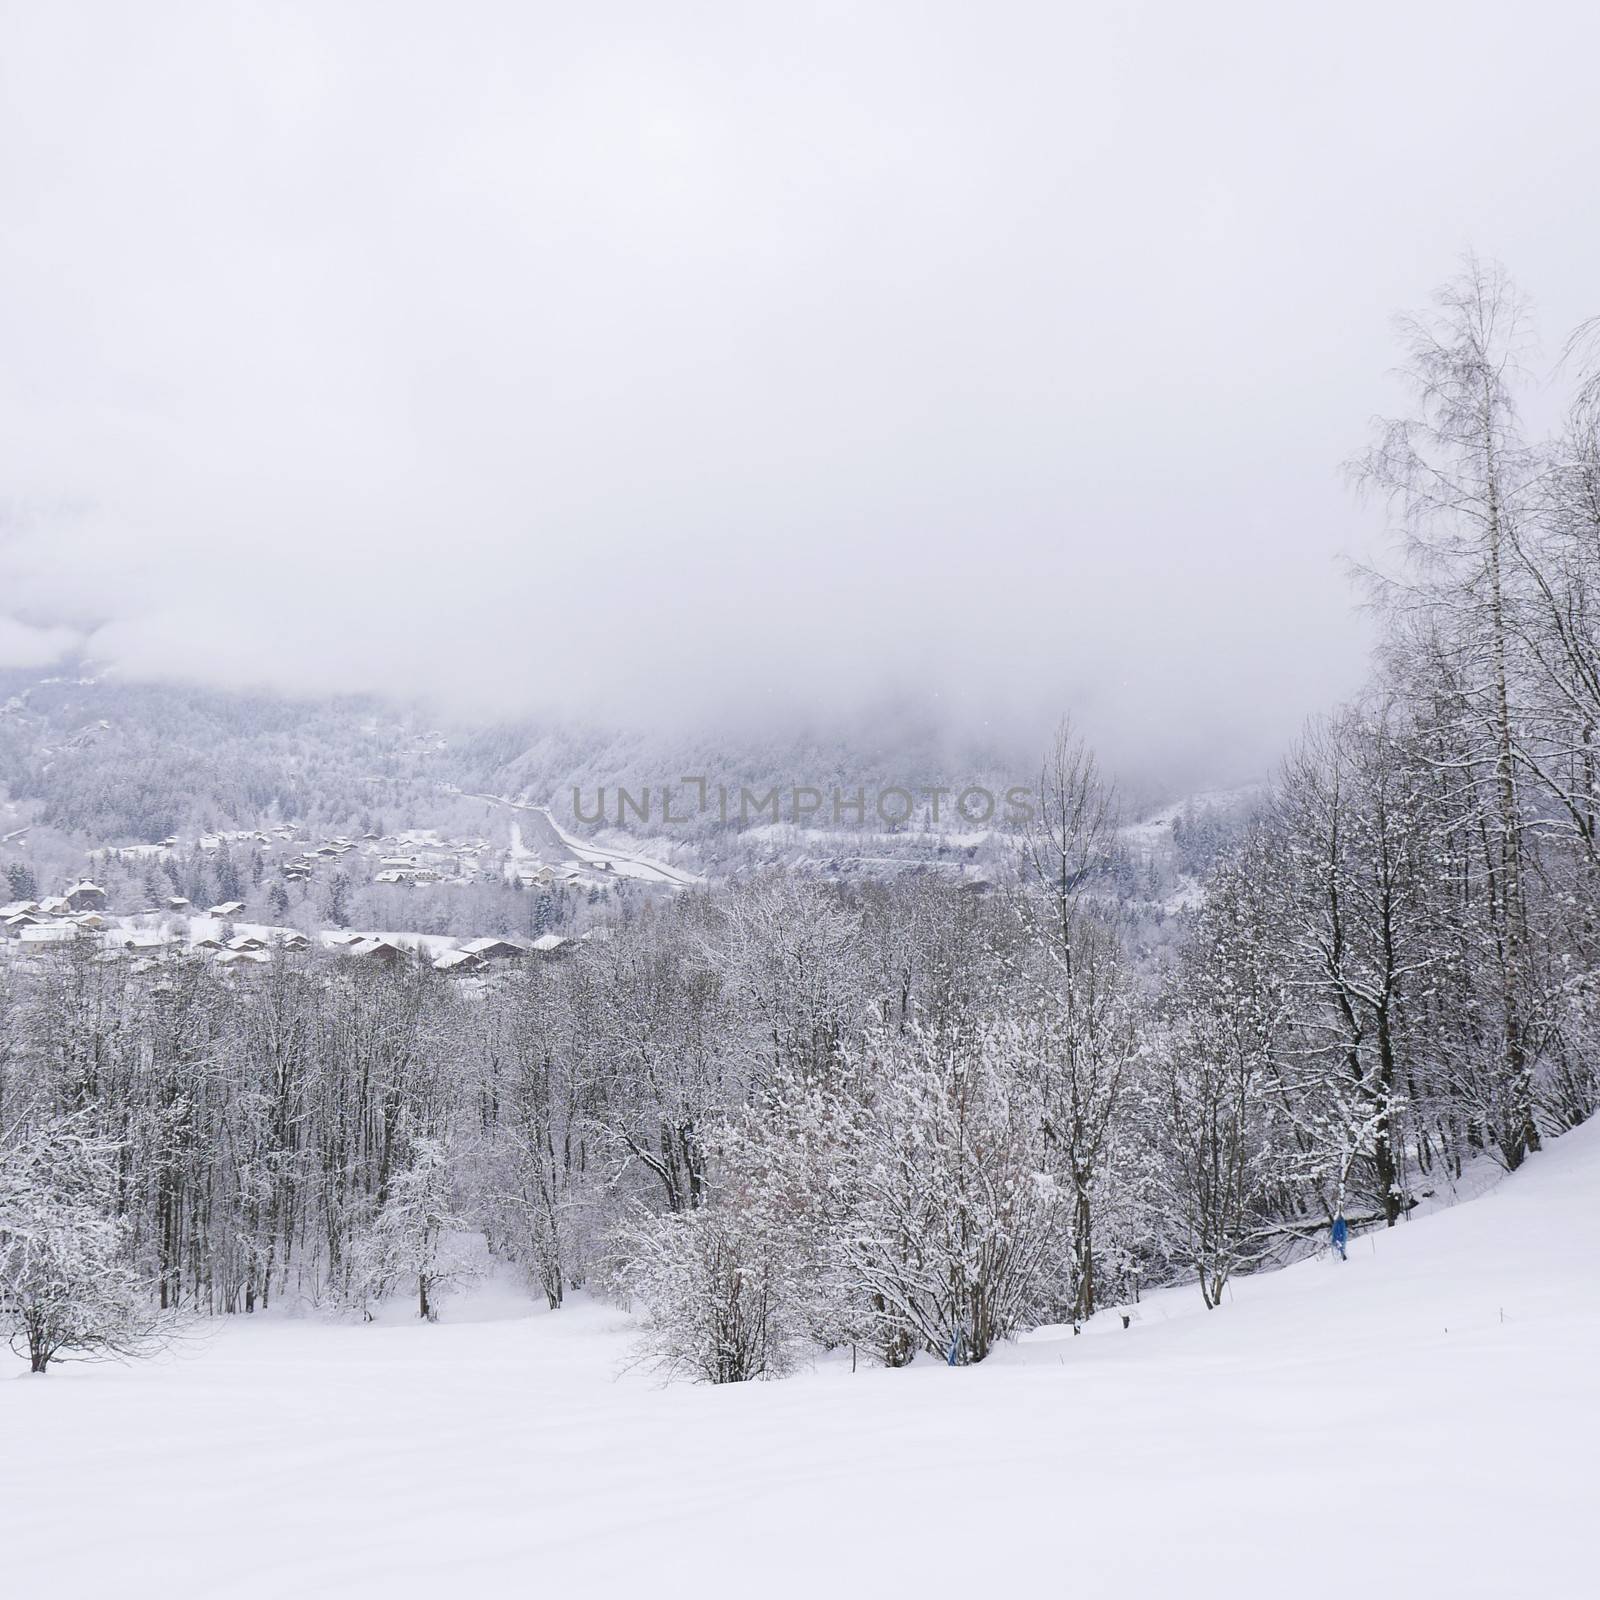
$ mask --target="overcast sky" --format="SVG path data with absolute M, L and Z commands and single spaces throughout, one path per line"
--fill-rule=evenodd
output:
M 1362 551 L 1376 528 L 1338 476 L 1373 412 L 1393 405 L 1391 313 L 1420 303 L 1468 245 L 1504 260 L 1536 299 L 1547 346 L 1600 305 L 1600 10 L 1590 4 L 1384 4 L 752 3 L 89 5 L 0 1 L 0 662 L 44 662 L 77 644 L 126 671 L 234 684 L 438 691 L 456 705 L 601 714 L 635 723 L 759 710 L 839 717 L 896 693 L 1002 726 L 1069 706 L 1117 758 L 1242 773 L 1358 680 L 1365 641 L 1337 557 Z

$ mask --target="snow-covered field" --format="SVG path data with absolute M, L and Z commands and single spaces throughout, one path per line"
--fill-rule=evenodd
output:
M 457 1302 L 438 1326 L 229 1323 L 162 1366 L 72 1368 L 0 1382 L 0 1593 L 21 1596 L 621 1595 L 726 1596 L 1585 1596 L 1600 1592 L 1595 1520 L 1600 1472 L 1600 1127 L 1570 1135 L 1482 1198 L 1354 1244 L 1348 1264 L 1318 1259 L 1238 1286 L 1233 1303 L 1208 1315 L 1192 1289 L 1150 1297 L 1131 1331 L 1104 1317 L 1084 1336 L 1038 1334 L 974 1369 L 850 1370 L 846 1359 L 780 1383 L 719 1389 L 670 1385 L 624 1367 L 631 1341 L 625 1316 L 593 1303 L 537 1314 L 493 1288 Z

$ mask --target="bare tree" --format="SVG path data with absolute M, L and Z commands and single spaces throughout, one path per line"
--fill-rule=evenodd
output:
M 1449 659 L 1459 691 L 1462 725 L 1473 734 L 1472 777 L 1485 791 L 1485 817 L 1491 836 L 1490 896 L 1499 946 L 1501 1027 L 1506 1071 L 1518 1112 L 1518 1127 L 1507 1157 L 1513 1166 L 1540 1144 L 1534 1113 L 1534 1061 L 1529 1038 L 1529 953 L 1525 877 L 1527 851 L 1518 785 L 1517 739 L 1510 693 L 1515 642 L 1510 574 L 1532 521 L 1540 476 L 1538 458 L 1522 437 L 1515 394 L 1531 332 L 1525 302 L 1502 268 L 1468 256 L 1461 273 L 1437 291 L 1433 312 L 1405 319 L 1400 326 L 1407 357 L 1403 371 L 1417 399 L 1411 416 L 1379 422 L 1375 444 L 1352 465 L 1357 481 L 1385 497 L 1396 510 L 1411 566 L 1407 579 L 1380 584 L 1378 593 L 1392 612 L 1425 614 L 1430 635 Z
M 1102 778 L 1092 751 L 1065 720 L 1058 727 L 1041 772 L 1038 815 L 1025 836 L 1024 853 L 1032 883 L 1018 905 L 1041 959 L 1021 972 L 1046 1021 L 1041 1135 L 1069 1190 L 1072 1216 L 1072 1316 L 1083 1320 L 1094 1313 L 1098 1295 L 1095 1240 L 1095 1202 L 1132 1059 L 1138 1047 L 1134 997 L 1118 927 L 1118 913 L 1104 876 L 1116 838 L 1115 792 Z

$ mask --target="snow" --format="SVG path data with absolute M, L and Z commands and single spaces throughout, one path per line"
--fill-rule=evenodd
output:
M 837 1355 L 790 1381 L 722 1389 L 665 1385 L 626 1364 L 632 1343 L 624 1314 L 587 1301 L 548 1315 L 494 1281 L 447 1304 L 441 1324 L 351 1325 L 273 1318 L 215 1326 L 162 1365 L 73 1368 L 0 1382 L 0 1540 L 9 1593 L 224 1596 L 510 1594 L 1141 1596 L 1555 1595 L 1594 1593 L 1593 1472 L 1600 1417 L 1600 1126 L 1569 1135 L 1478 1199 L 1353 1243 L 1348 1264 L 1323 1257 L 1236 1285 L 1232 1302 L 1209 1314 L 1189 1287 L 1147 1297 L 1131 1331 L 1103 1316 L 1081 1337 L 1045 1329 L 974 1368 L 850 1369 Z

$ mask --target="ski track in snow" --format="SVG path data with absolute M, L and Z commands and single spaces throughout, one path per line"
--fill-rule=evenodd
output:
M 1600 1421 L 1600 1125 L 1571 1133 L 1479 1199 L 1352 1243 L 1348 1264 L 1322 1258 L 1235 1284 L 1230 1304 L 1207 1314 L 1193 1287 L 1148 1296 L 1131 1331 L 1103 1315 L 1081 1336 L 1043 1329 L 970 1369 L 851 1370 L 842 1356 L 784 1382 L 717 1389 L 660 1381 L 626 1365 L 632 1343 L 625 1314 L 584 1299 L 553 1315 L 493 1282 L 446 1304 L 442 1323 L 358 1326 L 274 1317 L 203 1326 L 185 1353 L 153 1365 L 64 1367 L 41 1380 L 0 1365 L 0 1546 L 7 1594 L 250 1596 L 963 1596 L 1340 1596 L 1385 1594 L 1577 1597 L 1594 1593 L 1596 1444 Z

